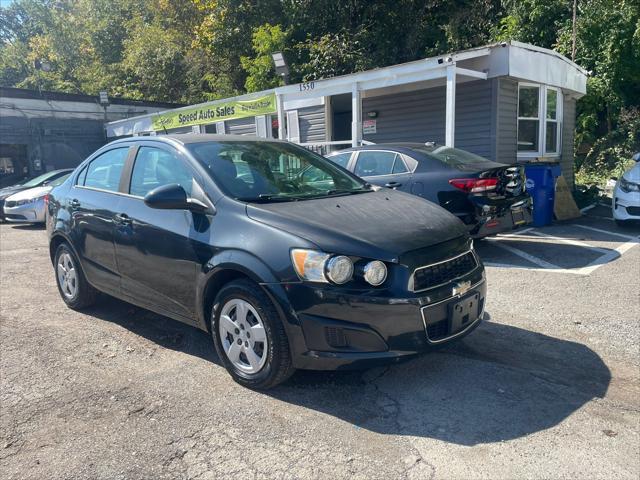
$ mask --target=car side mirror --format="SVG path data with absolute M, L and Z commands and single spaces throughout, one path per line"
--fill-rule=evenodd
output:
M 215 214 L 215 209 L 196 199 L 188 198 L 186 192 L 182 186 L 174 183 L 162 186 L 154 189 L 147 193 L 144 199 L 144 203 L 151 208 L 158 209 L 170 209 L 189 210 L 195 213 L 206 213 Z
M 147 193 L 144 199 L 144 203 L 151 208 L 158 209 L 188 209 L 187 193 L 181 185 L 175 183 L 162 186 L 154 189 Z
M 640 152 L 635 153 L 632 157 L 632 159 L 636 162 L 640 162 Z

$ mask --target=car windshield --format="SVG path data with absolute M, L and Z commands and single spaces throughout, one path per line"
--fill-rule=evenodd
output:
M 28 187 L 36 187 L 50 178 L 56 174 L 56 172 L 47 172 L 24 183 L 23 186 Z
M 345 172 L 326 159 L 303 148 L 288 143 L 260 141 L 223 141 L 190 144 L 186 146 L 194 156 L 209 172 L 214 181 L 229 195 L 239 200 L 251 202 L 295 201 L 326 196 L 355 194 L 370 191 L 371 187 L 363 181 Z
M 467 165 L 476 165 L 484 163 L 492 163 L 491 161 L 485 158 L 467 151 L 445 146 L 426 146 L 422 147 L 412 147 L 412 150 L 423 153 L 435 158 L 446 165 L 453 167 L 463 167 Z
M 68 173 L 54 180 L 49 183 L 49 186 L 54 187 L 56 187 L 64 183 L 71 174 L 72 173 Z

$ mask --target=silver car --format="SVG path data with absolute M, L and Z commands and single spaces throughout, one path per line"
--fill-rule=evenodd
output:
M 45 196 L 56 186 L 60 185 L 69 177 L 70 173 L 58 178 L 44 186 L 24 190 L 8 197 L 5 200 L 3 208 L 5 220 L 9 222 L 24 223 L 45 223 Z

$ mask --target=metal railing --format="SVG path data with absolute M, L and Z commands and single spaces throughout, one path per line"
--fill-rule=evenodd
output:
M 343 141 L 316 142 L 312 142 L 300 143 L 299 145 L 323 156 L 336 151 L 352 147 L 352 140 L 345 140 Z M 376 143 L 370 141 L 362 140 L 360 145 L 373 145 Z

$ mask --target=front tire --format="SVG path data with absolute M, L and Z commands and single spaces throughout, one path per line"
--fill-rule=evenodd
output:
M 62 243 L 56 251 L 54 265 L 58 290 L 63 300 L 67 306 L 75 310 L 80 310 L 94 304 L 97 298 L 98 292 L 95 288 L 88 283 L 77 258 L 73 251 L 66 243 Z
M 259 285 L 244 279 L 231 282 L 223 287 L 217 295 L 212 313 L 211 331 L 217 353 L 223 364 L 234 380 L 245 387 L 261 390 L 267 389 L 285 381 L 294 372 L 286 332 L 279 315 L 269 298 Z

